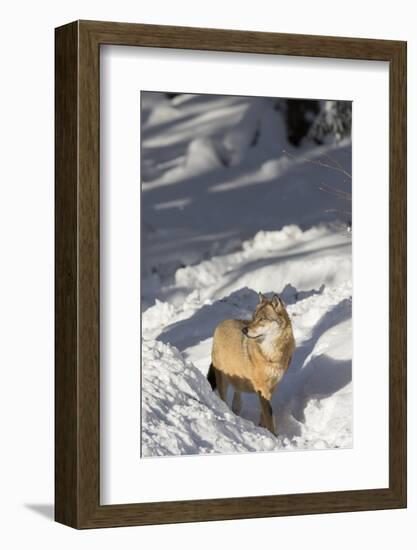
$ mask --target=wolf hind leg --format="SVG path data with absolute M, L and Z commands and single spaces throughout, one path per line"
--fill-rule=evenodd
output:
M 271 402 L 267 399 L 258 391 L 258 396 L 260 401 L 261 409 L 260 421 L 259 425 L 269 430 L 273 435 L 277 435 L 277 432 L 274 420 Z
M 239 415 L 241 410 L 241 394 L 239 391 L 235 390 L 232 403 L 232 410 L 234 414 Z
M 227 396 L 228 382 L 226 377 L 220 370 L 215 367 L 214 366 L 216 379 L 216 384 L 219 394 L 220 398 L 227 404 Z
M 213 391 L 215 390 L 217 386 L 216 375 L 216 370 L 212 363 L 211 363 L 208 371 L 207 378 L 208 381 Z

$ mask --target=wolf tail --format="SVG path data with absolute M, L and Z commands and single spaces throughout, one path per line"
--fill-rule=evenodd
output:
M 207 379 L 210 384 L 213 391 L 216 389 L 217 385 L 216 381 L 215 368 L 211 362 L 207 376 Z

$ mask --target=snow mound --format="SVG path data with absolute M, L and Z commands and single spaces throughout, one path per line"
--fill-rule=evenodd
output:
M 261 450 L 268 451 L 277 446 L 277 440 L 265 429 L 256 427 L 250 422 L 236 416 L 230 410 L 212 391 L 205 377 L 173 347 L 161 342 L 145 341 L 143 345 L 143 386 L 145 390 L 142 399 L 142 456 L 160 456 L 186 454 L 224 453 Z
M 204 137 L 192 139 L 188 147 L 184 169 L 189 177 L 191 175 L 203 174 L 221 166 L 222 163 L 218 153 L 216 150 L 214 142 L 210 138 Z

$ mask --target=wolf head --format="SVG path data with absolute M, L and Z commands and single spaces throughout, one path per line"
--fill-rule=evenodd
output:
M 290 322 L 285 306 L 282 300 L 275 294 L 271 300 L 269 300 L 261 293 L 259 293 L 259 302 L 253 314 L 252 320 L 241 330 L 248 338 L 258 338 L 275 335 L 278 336 Z

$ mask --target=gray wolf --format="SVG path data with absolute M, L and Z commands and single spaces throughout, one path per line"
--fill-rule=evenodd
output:
M 228 385 L 231 384 L 234 389 L 232 409 L 235 414 L 239 414 L 241 407 L 241 392 L 256 393 L 259 397 L 261 412 L 259 425 L 266 428 L 272 433 L 277 435 L 271 404 L 272 395 L 288 368 L 295 348 L 295 342 L 291 322 L 282 299 L 275 295 L 269 300 L 259 292 L 259 302 L 254 312 L 251 320 L 226 320 L 221 322 L 214 331 L 212 351 L 212 360 L 207 377 L 213 391 L 217 388 L 221 399 L 226 402 Z

